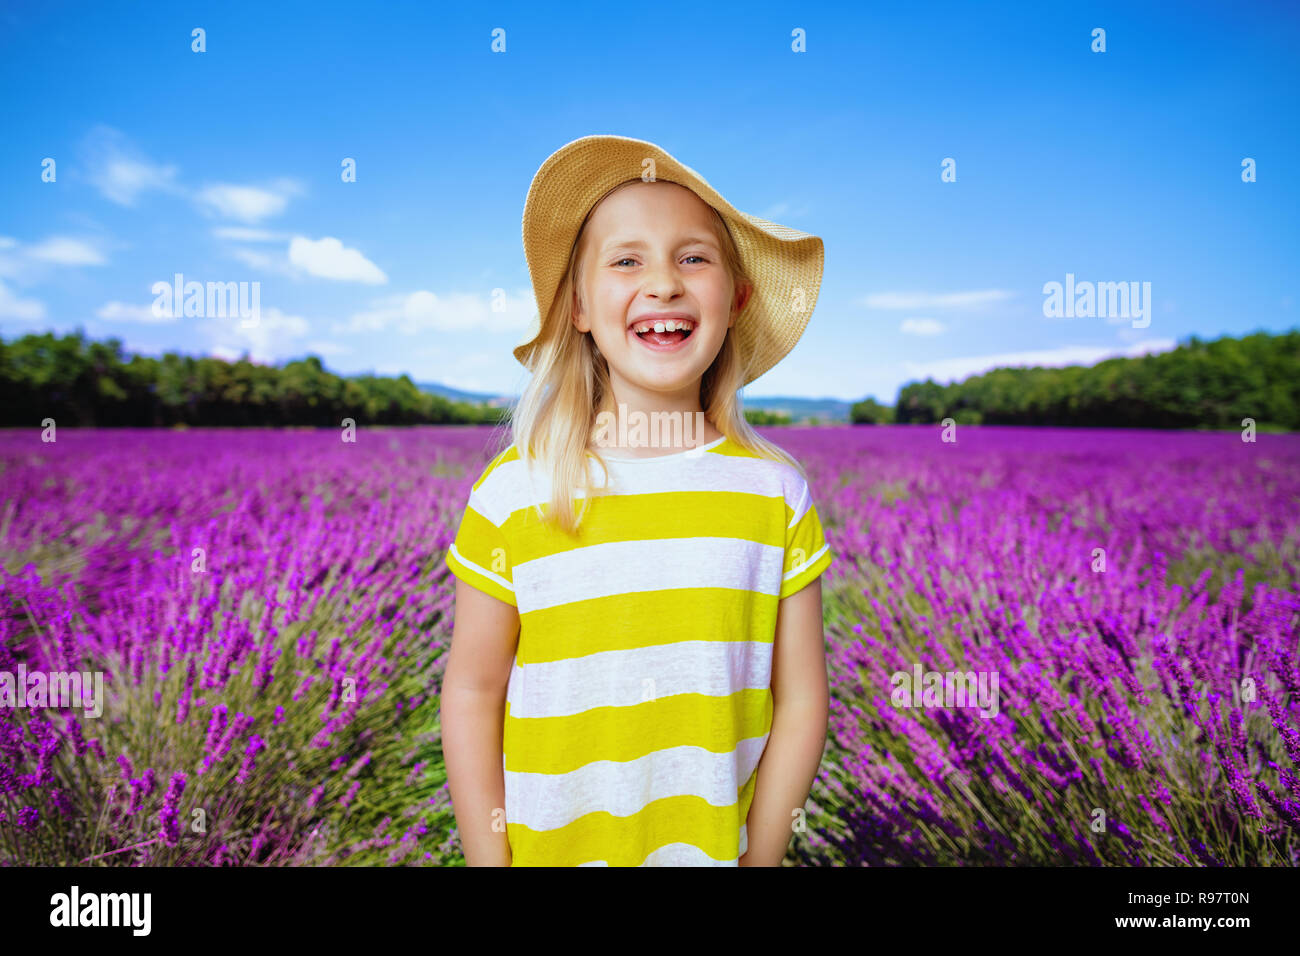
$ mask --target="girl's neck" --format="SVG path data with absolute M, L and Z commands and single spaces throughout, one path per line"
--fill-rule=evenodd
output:
M 611 397 L 598 413 L 591 444 L 594 448 L 624 457 L 653 458 L 686 450 L 718 440 L 724 436 L 697 406 L 693 409 L 639 408 L 616 402 Z

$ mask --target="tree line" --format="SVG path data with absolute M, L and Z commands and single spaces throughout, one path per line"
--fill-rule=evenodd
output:
M 851 406 L 851 420 L 856 423 L 938 423 L 949 417 L 959 424 L 988 424 L 1155 428 L 1241 428 L 1243 419 L 1252 418 L 1260 429 L 1300 430 L 1300 329 L 1278 334 L 1258 332 L 1238 338 L 1226 336 L 1207 341 L 1192 335 L 1171 351 L 1131 358 L 1113 358 L 1091 366 L 1000 368 L 944 386 L 930 379 L 901 387 L 895 406 L 885 406 L 870 398 Z
M 121 341 L 113 337 L 104 342 L 88 340 L 81 329 L 67 335 L 31 334 L 7 342 L 0 338 L 0 426 L 35 426 L 48 416 L 61 426 L 87 427 L 234 426 L 295 426 L 338 427 L 344 418 L 371 425 L 498 423 L 505 409 L 452 400 L 419 390 L 409 377 L 354 376 L 344 378 L 327 371 L 315 355 L 277 367 L 256 364 L 245 358 L 231 362 L 211 357 L 194 357 L 168 352 L 160 358 L 124 354 Z
M 92 341 L 80 330 L 60 337 L 52 333 L 30 334 L 7 343 L 0 337 L 0 426 L 32 426 L 49 417 L 58 424 L 75 427 L 250 426 L 298 426 L 337 427 L 346 416 L 365 424 L 497 424 L 504 418 L 505 408 L 453 400 L 419 390 L 406 374 L 396 378 L 363 375 L 344 378 L 328 372 L 314 354 L 277 368 L 242 360 L 231 362 L 211 357 L 194 357 L 168 352 L 160 358 L 124 354 L 120 340 Z M 755 425 L 790 424 L 789 416 L 750 408 L 744 414 Z
M 48 332 L 0 342 L 0 426 L 37 426 L 45 417 L 73 427 L 258 426 L 337 427 L 344 418 L 375 425 L 446 424 L 497 424 L 507 409 L 454 400 L 420 390 L 407 375 L 341 377 L 326 370 L 314 354 L 279 367 L 167 352 L 160 358 L 125 354 L 120 340 L 90 341 L 81 330 L 61 336 Z M 1209 341 L 1192 336 L 1167 353 L 1112 359 L 1090 366 L 1001 368 L 944 386 L 930 379 L 903 385 L 893 407 L 868 398 L 851 406 L 853 423 L 938 423 L 949 417 L 961 424 L 992 424 L 1161 428 L 1240 428 L 1243 418 L 1253 418 L 1260 429 L 1300 430 L 1300 329 L 1278 334 L 1259 332 L 1238 338 L 1225 336 Z M 745 415 L 753 425 L 786 424 L 789 417 L 752 408 Z

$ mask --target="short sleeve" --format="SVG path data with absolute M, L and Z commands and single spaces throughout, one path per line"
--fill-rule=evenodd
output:
M 800 502 L 792 511 L 787 506 L 788 520 L 783 579 L 780 592 L 781 599 L 791 596 L 816 579 L 832 562 L 832 556 L 807 483 L 800 477 Z
M 493 506 L 485 489 L 487 472 L 471 491 L 457 534 L 446 555 L 446 563 L 453 574 L 466 583 L 512 606 L 517 606 L 512 577 L 512 561 L 509 546 L 499 523 L 504 520 Z

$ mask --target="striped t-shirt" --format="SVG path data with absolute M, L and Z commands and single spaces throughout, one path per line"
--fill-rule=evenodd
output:
M 589 458 L 596 489 L 575 538 L 542 523 L 534 505 L 549 509 L 549 476 L 526 468 L 514 444 L 491 461 L 474 485 L 446 563 L 457 578 L 517 608 L 521 626 L 507 690 L 503 740 L 506 828 L 514 865 L 683 865 L 734 866 L 748 848 L 745 823 L 772 720 L 771 665 L 779 601 L 813 581 L 833 560 L 806 483 L 794 467 L 756 455 L 725 437 L 693 449 L 652 458 L 621 458 L 606 454 L 610 485 L 603 489 L 600 465 Z

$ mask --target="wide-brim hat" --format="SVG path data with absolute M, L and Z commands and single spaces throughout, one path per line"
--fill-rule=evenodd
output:
M 771 368 L 795 346 L 807 325 L 818 297 L 824 265 L 824 246 L 819 237 L 736 210 L 699 174 L 653 143 L 616 135 L 592 135 L 573 140 L 550 155 L 535 174 L 526 199 L 522 222 L 523 242 L 538 309 L 514 355 L 530 372 L 535 349 L 580 229 L 592 207 L 614 187 L 637 178 L 665 181 L 676 183 L 690 189 L 721 214 L 735 242 L 743 268 L 754 283 L 754 290 L 731 330 L 747 368 L 745 386 Z

